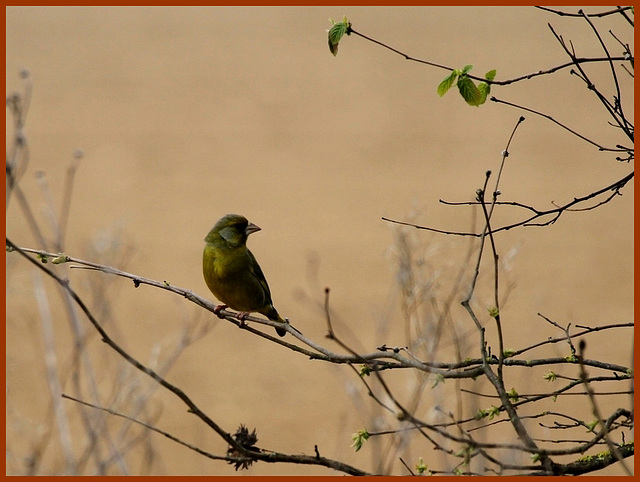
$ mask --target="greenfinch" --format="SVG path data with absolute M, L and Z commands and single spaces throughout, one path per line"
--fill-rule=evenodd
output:
M 206 237 L 203 255 L 203 271 L 205 282 L 215 297 L 225 305 L 240 312 L 239 318 L 242 320 L 249 312 L 256 312 L 265 315 L 269 320 L 286 323 L 274 308 L 269 287 L 260 266 L 246 244 L 249 235 L 261 229 L 256 225 L 248 221 L 243 215 L 229 214 L 217 221 Z M 278 327 L 276 330 L 279 336 L 284 336 L 287 330 Z

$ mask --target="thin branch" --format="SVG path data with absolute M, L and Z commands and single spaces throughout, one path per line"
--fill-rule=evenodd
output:
M 43 285 L 41 276 L 39 272 L 33 272 L 34 293 L 39 310 L 44 346 L 44 358 L 46 373 L 46 378 L 49 388 L 51 400 L 60 446 L 62 450 L 64 461 L 63 473 L 70 475 L 76 474 L 71 433 L 67 412 L 64 406 L 60 401 L 62 390 L 60 381 L 58 377 L 58 361 L 55 349 L 55 336 L 48 299 Z
M 577 137 L 596 147 L 601 151 L 618 152 L 628 152 L 630 148 L 621 147 L 611 148 L 605 147 L 590 139 L 567 126 L 550 115 L 533 109 L 510 102 L 496 98 L 494 95 L 490 99 L 491 101 L 526 111 L 547 119 L 548 120 Z
M 632 9 L 629 5 L 624 7 L 619 7 L 611 10 L 589 14 L 589 16 L 594 17 L 604 17 L 609 16 L 620 13 L 624 13 L 624 12 Z M 572 13 L 541 6 L 535 6 L 535 8 L 555 14 L 559 16 L 574 17 L 582 17 L 582 14 L 580 12 L 576 13 Z
M 78 403 L 82 405 L 102 411 L 114 416 L 125 419 L 163 436 L 201 455 L 214 460 L 224 460 L 230 463 L 243 462 L 253 460 L 247 457 L 239 459 L 234 457 L 226 456 L 218 456 L 205 451 L 196 446 L 188 443 L 169 433 L 149 424 L 135 418 L 111 409 L 93 404 L 62 393 L 61 397 Z
M 565 63 L 557 66 L 505 80 L 490 80 L 483 77 L 473 75 L 466 73 L 467 77 L 476 81 L 499 86 L 504 86 L 543 75 L 548 75 L 571 66 L 576 62 L 580 64 L 585 63 L 598 63 L 610 60 L 621 61 L 627 60 L 623 57 L 614 57 L 608 58 L 578 58 L 574 61 Z M 357 31 L 350 27 L 347 32 L 349 34 L 354 34 L 393 52 L 401 56 L 406 60 L 453 72 L 454 68 L 430 61 L 414 57 L 405 53 L 382 42 L 367 36 Z
M 399 457 L 400 462 L 402 463 L 407 470 L 411 476 L 415 476 L 416 475 L 412 470 L 402 458 L 403 457 Z
M 613 455 L 621 465 L 625 473 L 630 476 L 633 475 L 631 471 L 624 462 L 622 454 L 620 454 L 617 446 L 613 442 L 610 437 L 609 430 L 609 424 L 605 422 L 602 416 L 593 391 L 589 382 L 585 367 L 580 361 L 584 359 L 584 353 L 586 346 L 586 342 L 580 339 L 578 357 L 580 369 L 580 375 L 581 381 L 584 385 L 588 395 L 592 408 L 593 413 L 600 425 L 603 436 Z
M 63 249 L 68 223 L 71 205 L 71 201 L 74 183 L 75 174 L 78 168 L 79 162 L 82 157 L 82 151 L 78 150 L 73 155 L 74 158 L 67 169 L 64 188 L 64 197 L 62 202 L 59 216 L 60 222 L 60 227 L 56 249 L 62 250 Z
M 188 396 L 184 391 L 167 381 L 152 369 L 139 362 L 112 339 L 95 318 L 84 302 L 70 286 L 68 280 L 62 279 L 45 266 L 34 259 L 7 239 L 7 245 L 18 252 L 31 263 L 43 271 L 57 282 L 60 286 L 66 290 L 101 336 L 103 341 L 129 363 L 175 395 L 188 407 L 190 412 L 195 415 L 214 431 L 235 450 L 254 460 L 259 460 L 272 463 L 279 462 L 324 466 L 353 475 L 371 475 L 363 471 L 344 463 L 323 457 L 300 455 L 292 455 L 258 449 L 248 449 L 242 445 L 230 434 L 204 413 Z
M 584 10 L 580 9 L 578 13 L 582 15 L 592 29 L 608 59 L 609 64 L 611 72 L 611 77 L 615 86 L 616 90 L 617 96 L 615 96 L 617 109 L 616 108 L 616 112 L 621 118 L 625 118 L 622 108 L 622 99 L 621 92 L 616 72 L 611 55 L 608 50 L 606 45 L 599 33 L 597 29 Z
M 628 122 L 621 109 L 620 97 L 614 97 L 614 105 L 609 101 L 596 87 L 580 64 L 576 62 L 576 55 L 572 43 L 570 49 L 566 44 L 562 36 L 556 33 L 552 26 L 548 24 L 552 33 L 565 52 L 570 58 L 580 73 L 579 77 L 584 81 L 588 89 L 594 93 L 611 116 L 631 141 L 633 142 L 633 126 Z M 619 92 L 619 88 L 617 78 L 613 64 L 613 60 L 617 60 L 608 55 L 607 62 L 612 70 L 614 82 Z M 607 55 L 608 52 L 596 29 L 596 34 L 600 40 Z M 587 20 L 595 31 L 595 28 L 587 18 Z M 577 75 L 576 71 L 572 70 L 571 73 Z
M 569 208 L 592 199 L 608 191 L 613 191 L 617 194 L 634 176 L 634 172 L 632 172 L 622 178 L 607 186 L 591 193 L 580 197 L 576 197 L 571 201 L 553 209 L 545 210 L 541 210 L 520 203 L 510 202 L 496 202 L 500 205 L 508 204 L 523 208 L 532 211 L 534 214 L 524 220 L 492 229 L 492 233 L 495 233 L 519 227 L 540 227 L 555 223 L 564 211 L 571 211 Z M 442 230 L 434 228 L 396 220 L 390 218 L 382 217 L 382 220 L 396 224 L 410 226 L 420 230 L 425 230 L 450 235 L 463 236 L 482 237 L 484 233 L 463 232 L 446 230 Z M 469 202 L 471 201 L 455 203 L 441 200 L 440 203 L 454 205 L 478 205 L 479 201 Z M 534 223 L 537 219 L 546 217 L 552 215 L 552 219 L 546 222 Z
M 384 43 L 369 37 L 361 33 L 356 31 L 352 27 L 348 27 L 347 34 L 354 34 L 391 51 L 403 57 L 407 60 L 427 65 L 449 71 L 455 70 L 453 68 L 436 63 L 430 61 L 424 60 L 410 56 Z

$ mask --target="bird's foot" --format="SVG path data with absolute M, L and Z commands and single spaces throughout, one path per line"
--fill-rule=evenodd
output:
M 213 311 L 215 315 L 216 315 L 220 318 L 224 318 L 224 315 L 221 315 L 220 312 L 222 310 L 228 308 L 228 305 L 220 304 L 215 307 Z
M 240 312 L 236 314 L 236 318 L 240 321 L 240 323 L 239 327 L 241 328 L 245 326 L 246 324 L 246 319 L 250 314 L 250 312 Z

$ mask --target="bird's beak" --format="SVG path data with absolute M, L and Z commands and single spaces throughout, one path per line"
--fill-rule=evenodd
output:
M 245 230 L 245 233 L 247 236 L 251 234 L 260 230 L 262 229 L 258 226 L 250 222 Z

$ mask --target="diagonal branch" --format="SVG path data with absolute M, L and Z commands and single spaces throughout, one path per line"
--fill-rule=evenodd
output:
M 634 172 L 632 171 L 624 177 L 605 187 L 584 196 L 576 197 L 571 201 L 565 204 L 549 210 L 541 210 L 521 203 L 513 202 L 497 202 L 497 204 L 506 205 L 512 205 L 534 212 L 531 216 L 521 221 L 493 229 L 492 233 L 503 231 L 518 227 L 544 226 L 555 223 L 560 216 L 565 211 L 579 211 L 576 209 L 569 209 L 574 206 L 592 199 L 610 190 L 619 195 L 621 190 L 634 176 Z M 382 217 L 382 220 L 393 223 L 413 227 L 417 229 L 451 235 L 464 236 L 481 237 L 483 233 L 452 231 L 439 229 L 396 220 L 390 218 Z M 460 202 L 456 203 L 440 200 L 441 203 L 449 205 L 478 205 L 480 202 L 474 201 Z M 552 219 L 544 222 L 534 223 L 537 219 L 546 217 L 552 215 Z M 607 200 L 600 203 L 600 205 L 611 200 L 615 196 L 610 196 Z
M 259 460 L 273 463 L 278 462 L 325 466 L 353 475 L 371 475 L 363 471 L 338 461 L 319 456 L 293 455 L 257 449 L 253 450 L 246 448 L 201 410 L 182 389 L 170 383 L 153 370 L 139 362 L 112 339 L 95 318 L 84 302 L 70 286 L 68 280 L 62 279 L 41 263 L 35 260 L 7 239 L 7 246 L 17 251 L 30 262 L 56 281 L 62 288 L 66 290 L 74 301 L 78 305 L 101 336 L 103 341 L 129 363 L 175 395 L 188 407 L 188 411 L 195 415 L 214 431 L 237 452 L 245 455 L 253 460 Z

